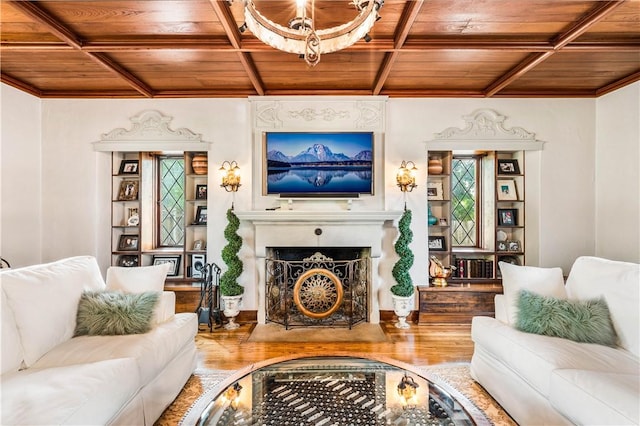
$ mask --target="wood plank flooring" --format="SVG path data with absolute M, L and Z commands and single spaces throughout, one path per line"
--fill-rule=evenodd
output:
M 413 324 L 409 330 L 400 330 L 394 327 L 394 322 L 382 322 L 381 325 L 388 338 L 388 342 L 378 343 L 275 343 L 247 342 L 254 324 L 242 324 L 239 329 L 226 332 L 223 328 L 199 332 L 196 341 L 198 352 L 198 367 L 228 370 L 235 370 L 265 359 L 296 354 L 319 354 L 335 352 L 343 352 L 380 355 L 415 365 L 429 365 L 447 362 L 469 362 L 473 352 L 473 344 L 470 334 L 470 325 L 421 325 Z

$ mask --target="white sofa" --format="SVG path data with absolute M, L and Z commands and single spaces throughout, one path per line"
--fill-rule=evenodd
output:
M 141 334 L 107 336 L 95 335 L 74 337 L 78 304 L 83 291 L 122 290 L 140 284 L 139 292 L 162 286 L 167 269 L 148 268 L 130 268 L 130 272 L 115 269 L 107 271 L 107 284 L 103 279 L 94 257 L 80 256 L 49 263 L 0 272 L 2 329 L 1 388 L 1 425 L 8 425 L 106 425 L 152 425 L 178 394 L 195 368 L 197 320 L 195 313 L 175 314 L 175 293 L 163 292 L 153 314 L 151 331 Z
M 508 273 L 503 272 L 504 295 L 496 296 L 496 318 L 474 317 L 472 324 L 472 338 L 475 344 L 471 365 L 471 374 L 520 425 L 549 425 L 572 424 L 597 425 L 637 425 L 640 421 L 640 318 L 639 313 L 640 265 L 591 257 L 580 257 L 575 262 L 563 287 L 561 269 L 504 266 Z M 609 309 L 613 327 L 618 337 L 618 346 L 612 347 L 591 343 L 581 343 L 561 338 L 522 332 L 514 328 L 514 320 L 517 316 L 517 306 L 514 302 L 523 288 L 544 295 L 577 300 L 588 300 L 603 296 Z M 559 270 L 561 285 L 553 284 Z

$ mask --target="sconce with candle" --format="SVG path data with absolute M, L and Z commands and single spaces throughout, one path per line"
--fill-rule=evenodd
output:
M 237 192 L 241 185 L 240 180 L 240 169 L 236 161 L 224 161 L 219 169 L 222 174 L 222 182 L 221 186 L 228 192 Z
M 403 192 L 410 192 L 417 186 L 416 181 L 416 177 L 417 169 L 414 163 L 411 161 L 406 162 L 403 160 L 400 167 L 398 168 L 396 176 L 397 185 L 401 190 Z

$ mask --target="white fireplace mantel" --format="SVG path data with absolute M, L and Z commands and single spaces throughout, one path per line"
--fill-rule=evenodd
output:
M 315 211 L 275 210 L 273 211 L 236 211 L 235 213 L 239 219 L 251 222 L 255 224 L 294 223 L 315 224 L 322 224 L 326 223 L 350 225 L 355 224 L 377 224 L 382 226 L 385 221 L 396 220 L 402 215 L 402 211 Z

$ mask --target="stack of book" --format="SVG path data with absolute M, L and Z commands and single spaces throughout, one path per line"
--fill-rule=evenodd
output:
M 452 277 L 457 278 L 494 278 L 493 268 L 494 270 L 494 261 L 483 258 L 456 258 L 454 255 L 452 263 L 456 268 L 456 269 L 453 273 Z

